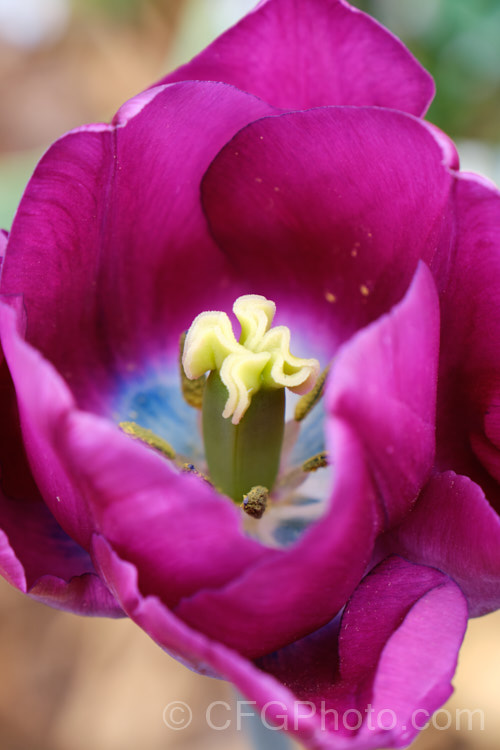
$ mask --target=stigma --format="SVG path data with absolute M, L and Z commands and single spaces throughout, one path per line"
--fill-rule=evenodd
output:
M 295 393 L 304 394 L 313 389 L 319 374 L 319 362 L 315 359 L 305 359 L 294 356 L 290 351 L 290 330 L 285 326 L 271 327 L 276 310 L 275 303 L 260 295 L 245 295 L 238 298 L 233 305 L 233 311 L 241 326 L 241 335 L 237 342 L 227 313 L 216 311 L 203 312 L 196 317 L 186 336 L 182 360 L 184 371 L 188 379 L 196 380 L 207 372 L 217 371 L 223 384 L 227 390 L 227 396 L 222 413 L 224 419 L 231 419 L 233 425 L 239 424 L 249 407 L 252 399 L 260 389 L 272 390 L 287 388 Z

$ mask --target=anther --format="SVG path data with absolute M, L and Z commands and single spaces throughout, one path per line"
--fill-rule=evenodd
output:
M 187 404 L 192 407 L 200 410 L 202 409 L 203 397 L 206 379 L 204 375 L 194 379 L 189 379 L 186 374 L 183 366 L 182 359 L 187 332 L 181 334 L 179 345 L 179 370 L 180 374 L 182 395 Z
M 302 421 L 319 401 L 323 395 L 324 387 L 330 368 L 329 364 L 319 376 L 314 387 L 306 394 L 301 397 L 298 401 L 295 408 L 294 419 L 297 421 Z
M 328 453 L 325 451 L 319 453 L 305 461 L 302 465 L 302 471 L 307 473 L 316 471 L 321 468 L 327 467 L 329 464 L 328 457 Z
M 251 488 L 251 490 L 244 496 L 243 501 L 240 507 L 250 516 L 259 520 L 263 515 L 267 506 L 269 495 L 269 491 L 265 486 L 258 485 Z
M 142 427 L 134 422 L 121 422 L 118 426 L 123 432 L 144 443 L 156 450 L 169 459 L 175 459 L 176 455 L 175 451 L 169 443 L 149 429 Z

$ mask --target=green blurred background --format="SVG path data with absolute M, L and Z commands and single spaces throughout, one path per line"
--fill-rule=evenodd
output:
M 35 604 L 0 582 L 0 750 L 163 750 L 170 748 L 246 750 L 251 744 L 241 731 L 209 732 L 202 714 L 211 700 L 232 700 L 231 689 L 221 683 L 195 675 L 171 660 L 131 623 L 79 619 Z M 191 56 L 254 5 L 254 0 L 0 0 L 0 226 L 9 227 L 25 184 L 44 149 L 62 133 L 85 122 L 109 120 L 121 103 Z M 359 0 L 353 3 L 375 16 L 399 36 L 432 73 L 438 90 L 428 117 L 457 140 L 464 166 L 500 181 L 500 0 Z M 500 616 L 493 615 L 471 623 L 455 682 L 457 691 L 449 706 L 485 710 L 485 731 L 428 729 L 415 744 L 419 750 L 497 749 L 500 726 L 498 707 L 500 699 Z M 164 727 L 161 709 L 171 700 L 185 700 L 193 706 L 195 715 L 190 731 L 175 733 Z

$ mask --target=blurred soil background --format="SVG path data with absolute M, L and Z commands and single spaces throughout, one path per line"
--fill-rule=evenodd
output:
M 0 750 L 165 750 L 169 748 L 250 750 L 249 734 L 236 730 L 233 710 L 226 715 L 234 719 L 225 731 L 209 730 L 204 711 L 213 700 L 235 703 L 234 691 L 226 684 L 194 674 L 163 653 L 131 622 L 79 618 L 52 610 L 25 598 L 0 580 Z M 83 123 L 109 120 L 121 104 L 193 54 L 255 4 L 253 0 L 0 0 L 0 225 L 9 229 L 21 193 L 41 153 L 62 133 Z M 372 13 L 402 39 L 435 76 L 438 94 L 428 117 L 458 141 L 464 166 L 500 182 L 500 0 L 360 0 L 354 4 Z M 457 689 L 447 708 L 484 711 L 484 730 L 476 715 L 469 730 L 466 719 L 445 729 L 428 728 L 414 744 L 415 750 L 498 750 L 500 731 L 500 613 L 471 622 L 454 683 Z M 163 707 L 172 701 L 184 701 L 193 708 L 191 727 L 177 732 L 164 726 Z M 280 738 L 273 732 L 265 747 L 280 748 Z M 446 716 L 438 716 L 441 725 L 446 725 Z

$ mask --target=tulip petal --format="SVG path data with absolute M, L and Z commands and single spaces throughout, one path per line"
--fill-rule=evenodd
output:
M 192 630 L 154 597 L 143 598 L 137 584 L 137 573 L 134 566 L 121 560 L 105 540 L 97 536 L 94 541 L 94 556 L 104 578 L 129 615 L 162 647 L 198 671 L 230 680 L 266 720 L 284 729 L 309 748 L 317 750 L 362 750 L 384 746 L 398 747 L 410 741 L 429 716 L 451 693 L 450 681 L 456 665 L 457 654 L 466 626 L 466 603 L 457 586 L 443 573 L 396 558 L 385 561 L 364 580 L 347 605 L 340 632 L 337 620 L 307 637 L 253 663 L 220 643 Z M 362 718 L 360 730 L 348 731 L 354 719 L 358 710 Z M 389 707 L 394 707 L 395 724 L 387 725 Z M 365 718 L 371 707 L 371 725 Z M 335 728 L 335 713 L 341 728 Z
M 478 616 L 500 608 L 500 519 L 487 501 L 481 488 L 467 477 L 457 475 L 450 471 L 431 478 L 414 508 L 401 525 L 392 531 L 383 541 L 383 546 L 416 562 L 436 567 L 452 577 L 459 585 L 467 598 L 471 616 Z
M 268 671 L 289 687 L 303 701 L 310 701 L 315 705 L 324 729 L 338 734 L 346 742 L 339 745 L 365 748 L 400 747 L 410 742 L 430 716 L 452 693 L 450 685 L 467 622 L 467 604 L 458 587 L 447 576 L 431 568 L 412 564 L 393 556 L 382 563 L 364 579 L 348 603 L 340 623 L 334 622 L 316 633 L 258 661 L 258 665 Z M 326 743 L 320 747 L 337 747 Z
M 11 584 L 30 597 L 56 608 L 82 615 L 116 617 L 123 617 L 123 611 L 102 581 L 96 574 L 89 555 L 64 533 L 39 497 L 26 500 L 11 500 L 0 493 L 0 515 L 2 529 L 0 533 L 0 574 Z
M 55 608 L 81 615 L 115 617 L 125 616 L 120 606 L 95 572 L 88 554 L 65 534 L 41 502 L 26 501 L 19 507 L 19 502 L 6 499 L 0 492 L 0 505 L 1 523 L 4 530 L 0 530 L 0 574 L 12 585 L 36 600 Z
M 95 572 L 89 555 L 63 531 L 45 505 L 34 483 L 23 449 L 15 406 L 15 395 L 6 370 L 5 363 L 0 363 L 0 409 L 3 418 L 0 445 L 1 486 L 0 495 L 0 572 L 12 585 L 36 599 L 56 607 L 81 614 L 115 616 L 123 615 L 119 606 Z
M 8 233 L 4 230 L 0 228 L 0 279 L 1 277 L 2 264 L 5 254 L 5 250 L 7 242 L 8 237 Z
M 326 396 L 328 412 L 347 421 L 355 431 L 363 445 L 367 463 L 376 485 L 381 506 L 381 525 L 393 525 L 407 513 L 428 478 L 433 464 L 435 447 L 435 419 L 439 341 L 439 303 L 432 275 L 425 264 L 420 263 L 412 283 L 405 297 L 392 311 L 358 333 L 340 349 L 332 367 Z
M 252 289 L 280 302 L 279 311 L 286 304 L 307 331 L 312 354 L 328 346 L 332 357 L 335 347 L 360 328 L 389 310 L 405 293 L 420 258 L 430 264 L 449 221 L 448 204 L 452 178 L 444 164 L 441 146 L 425 126 L 407 115 L 382 110 L 332 107 L 262 119 L 242 130 L 215 159 L 202 183 L 202 199 L 213 236 Z
M 437 467 L 442 470 L 453 469 L 479 483 L 496 509 L 500 510 L 500 495 L 498 484 L 500 477 L 500 379 L 500 310 L 499 306 L 500 292 L 500 192 L 491 184 L 477 176 L 464 174 L 457 177 L 453 198 L 455 221 L 453 248 L 449 263 L 434 270 L 441 276 L 442 346 L 438 398 Z
M 44 501 L 63 529 L 82 547 L 88 548 L 92 523 L 87 509 L 82 501 L 79 491 L 66 472 L 58 451 L 58 442 L 61 428 L 68 413 L 75 408 L 74 401 L 65 382 L 49 363 L 23 339 L 23 313 L 19 298 L 4 298 L 0 302 L 0 332 L 4 354 L 16 391 L 19 416 L 25 447 L 31 470 Z M 9 480 L 11 468 L 7 475 L 9 494 L 17 497 L 22 490 L 17 478 Z
M 178 346 L 179 335 L 199 312 L 221 302 L 225 307 L 234 301 L 234 274 L 208 233 L 199 200 L 199 185 L 202 175 L 219 149 L 242 127 L 254 119 L 274 112 L 268 105 L 225 84 L 189 82 L 154 89 L 125 104 L 111 125 L 97 125 L 79 129 L 58 140 L 42 159 L 26 189 L 10 233 L 0 292 L 8 296 L 23 293 L 28 322 L 27 340 L 48 357 L 70 385 L 80 405 L 110 415 L 110 393 L 141 374 L 156 361 L 167 359 Z
M 328 105 L 373 105 L 398 109 L 417 115 L 424 115 L 434 95 L 434 86 L 431 77 L 395 37 L 371 18 L 341 0 L 268 0 L 219 38 L 190 62 L 167 76 L 163 81 L 202 80 L 222 81 L 254 94 L 276 106 L 286 109 L 300 109 Z

